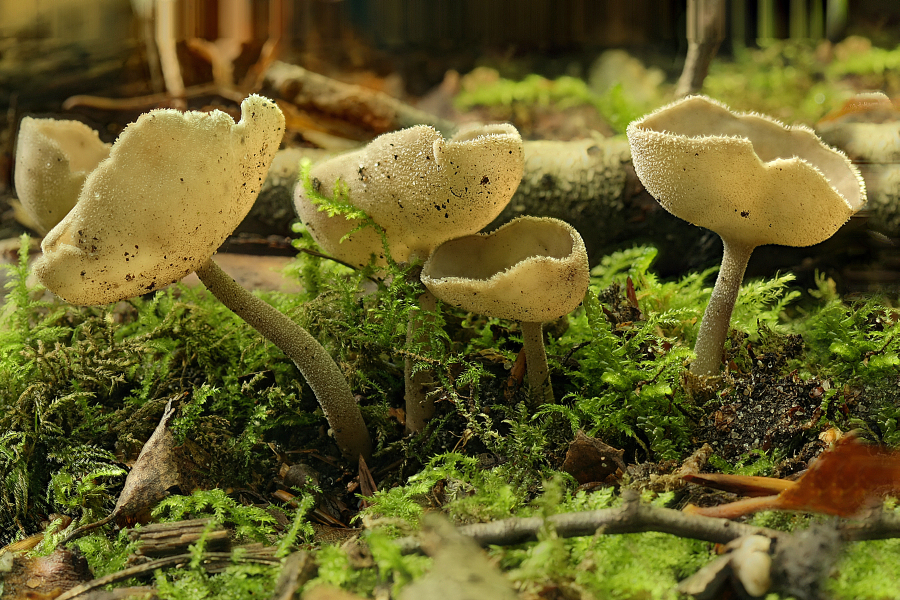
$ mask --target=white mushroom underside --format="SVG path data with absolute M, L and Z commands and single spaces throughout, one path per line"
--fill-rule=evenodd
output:
M 629 126 L 628 131 L 636 171 L 647 189 L 668 210 L 679 217 L 717 232 L 724 237 L 752 245 L 777 244 L 800 246 L 812 245 L 828 238 L 865 203 L 865 191 L 858 171 L 843 154 L 821 143 L 812 131 L 804 127 L 786 127 L 768 118 L 751 114 L 737 115 L 703 97 L 693 97 L 667 107 Z

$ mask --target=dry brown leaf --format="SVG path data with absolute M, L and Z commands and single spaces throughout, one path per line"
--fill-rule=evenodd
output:
M 307 582 L 315 576 L 317 566 L 313 557 L 305 551 L 299 550 L 287 556 L 280 574 L 275 586 L 275 590 L 272 596 L 272 600 L 291 600 L 300 596 L 299 589 Z
M 374 496 L 377 491 L 377 486 L 371 472 L 361 454 L 359 460 L 359 472 L 360 494 L 363 496 L 369 497 Z
M 395 419 L 401 426 L 405 426 L 406 420 L 405 409 L 401 408 L 392 408 L 394 407 L 388 409 L 388 416 Z
M 775 510 L 779 508 L 777 504 L 777 495 L 748 498 L 716 506 L 702 508 L 692 504 L 688 504 L 684 509 L 685 513 L 717 518 L 730 519 L 736 519 L 747 515 L 766 510 Z
M 881 502 L 885 495 L 897 492 L 900 488 L 900 453 L 883 447 L 864 443 L 854 436 L 845 436 L 836 442 L 832 450 L 823 453 L 795 484 L 778 495 L 778 507 L 785 510 L 800 510 L 846 517 L 855 515 L 864 509 Z
M 575 440 L 570 443 L 562 470 L 570 474 L 581 484 L 604 481 L 618 470 L 625 472 L 626 468 L 623 459 L 624 451 L 616 449 L 595 438 L 591 438 L 579 430 L 576 434 Z
M 507 400 L 511 400 L 517 390 L 521 388 L 526 372 L 526 363 L 524 347 L 518 354 L 509 374 L 506 385 L 506 389 L 503 394 Z
M 174 413 L 173 398 L 165 406 L 164 413 L 154 432 L 145 444 L 127 477 L 122 491 L 112 514 L 120 525 L 136 522 L 157 503 L 167 496 L 168 489 L 179 484 L 180 476 L 176 457 L 174 436 L 168 426 L 169 421 Z

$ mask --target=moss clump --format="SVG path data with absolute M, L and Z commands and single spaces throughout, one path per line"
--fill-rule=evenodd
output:
M 836 573 L 826 588 L 837 598 L 850 598 L 862 600 L 887 600 L 900 598 L 897 583 L 900 579 L 900 539 L 890 539 L 855 543 L 848 546 L 836 567 Z
M 319 577 L 308 585 L 327 583 L 370 595 L 377 585 L 399 589 L 427 569 L 429 559 L 400 555 L 389 539 L 416 531 L 423 510 L 441 510 L 460 523 L 614 506 L 617 500 L 610 488 L 587 494 L 559 470 L 576 429 L 581 428 L 624 450 L 626 463 L 655 461 L 653 468 L 665 472 L 704 442 L 724 433 L 749 431 L 760 418 L 716 424 L 715 415 L 743 398 L 774 397 L 779 385 L 793 407 L 802 396 L 806 414 L 770 440 L 719 455 L 710 462 L 721 469 L 784 475 L 802 467 L 809 456 L 802 453 L 826 426 L 863 426 L 877 439 L 897 441 L 896 345 L 899 318 L 884 300 L 843 301 L 824 276 L 810 295 L 794 289 L 787 274 L 745 284 L 738 302 L 728 352 L 728 373 L 710 395 L 696 394 L 685 387 L 683 376 L 713 271 L 689 274 L 676 281 L 661 281 L 652 272 L 653 248 L 635 248 L 608 256 L 594 270 L 583 308 L 549 328 L 548 354 L 559 403 L 535 411 L 517 385 L 514 364 L 522 343 L 517 325 L 441 307 L 432 316 L 439 325 L 428 345 L 404 348 L 407 317 L 421 291 L 414 266 L 390 264 L 384 272 L 356 271 L 303 252 L 292 269 L 310 284 L 300 296 L 268 295 L 268 299 L 310 329 L 332 352 L 356 390 L 379 447 L 370 466 L 380 490 L 360 516 L 372 532 L 366 560 L 329 545 L 318 550 Z M 52 510 L 89 521 L 110 511 L 122 483 L 123 461 L 133 459 L 155 426 L 167 400 L 177 395 L 180 403 L 173 425 L 178 440 L 206 458 L 203 469 L 194 466 L 182 492 L 157 506 L 156 519 L 211 515 L 234 524 L 243 539 L 278 545 L 281 555 L 316 537 L 305 515 L 316 499 L 335 498 L 346 508 L 337 516 L 348 522 L 357 516 L 354 478 L 325 432 L 323 415 L 291 363 L 202 291 L 178 288 L 103 309 L 78 309 L 36 299 L 25 283 L 25 254 L 14 272 L 0 344 L 0 401 L 4 434 L 0 438 L 0 519 L 6 539 L 32 533 Z M 559 540 L 548 529 L 537 543 L 491 551 L 520 589 L 538 593 L 547 587 L 602 596 L 643 594 L 671 598 L 674 583 L 711 558 L 707 545 L 655 534 Z M 319 463 L 321 485 L 287 520 L 276 521 L 221 490 L 231 485 L 264 496 L 282 461 L 298 448 L 332 460 Z M 198 567 L 157 577 L 162 598 L 268 594 L 278 568 L 238 566 L 212 577 Z M 410 354 L 435 372 L 438 414 L 421 435 L 406 439 L 398 417 L 403 395 L 402 359 Z M 78 541 L 100 573 L 115 569 L 129 552 L 126 539 L 101 532 Z M 852 550 L 840 590 L 848 589 L 865 550 Z

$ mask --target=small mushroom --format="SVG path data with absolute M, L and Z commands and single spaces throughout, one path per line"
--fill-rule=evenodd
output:
M 322 346 L 303 328 L 237 284 L 212 261 L 211 256 L 251 209 L 284 131 L 284 117 L 275 103 L 253 94 L 241 103 L 242 119 L 237 124 L 224 112 L 201 113 L 159 109 L 143 115 L 124 130 L 106 158 L 87 178 L 76 205 L 60 223 L 49 232 L 42 244 L 43 253 L 33 267 L 40 280 L 52 291 L 71 303 L 83 305 L 105 304 L 159 289 L 194 271 L 214 295 L 288 355 L 299 368 L 321 404 L 341 451 L 351 459 L 370 454 L 370 439 L 358 407 L 343 374 Z
M 698 598 L 730 597 L 729 592 L 739 591 L 739 597 L 762 598 L 772 587 L 772 557 L 771 553 L 774 549 L 771 538 L 760 535 L 746 535 L 734 539 L 724 546 L 725 553 L 699 570 L 695 574 L 679 583 L 678 592 Z
M 83 123 L 71 120 L 41 119 L 26 117 L 20 123 L 16 150 L 15 183 L 19 200 L 37 232 L 44 235 L 51 229 L 74 207 L 86 178 L 109 154 L 110 145 L 101 141 L 96 131 Z
M 487 234 L 476 234 L 451 240 L 436 248 L 423 268 L 422 282 L 437 298 L 465 310 L 495 317 L 519 321 L 522 329 L 529 385 L 532 398 L 540 403 L 552 403 L 553 398 L 543 340 L 542 323 L 556 319 L 574 310 L 581 302 L 588 287 L 589 269 L 584 242 L 576 230 L 565 222 L 553 218 L 520 217 Z
M 723 260 L 710 302 L 705 312 L 695 347 L 696 358 L 691 367 L 692 374 L 710 376 L 718 373 L 731 315 L 750 255 L 755 247 L 767 244 L 810 247 L 831 237 L 866 201 L 865 187 L 858 171 L 842 153 L 823 144 L 811 129 L 801 126 L 788 127 L 764 115 L 731 113 L 726 107 L 703 96 L 694 96 L 675 102 L 631 124 L 627 128 L 635 170 L 642 183 L 667 211 L 685 220 L 718 233 L 724 244 Z
M 496 218 L 511 199 L 522 177 L 524 162 L 521 137 L 511 125 L 470 126 L 446 141 L 433 127 L 422 125 L 382 135 L 362 149 L 318 163 L 310 172 L 313 184 L 325 197 L 342 198 L 365 213 L 384 230 L 392 258 L 398 261 L 426 260 L 437 245 L 448 240 L 477 232 Z M 360 225 L 358 220 L 330 215 L 316 207 L 301 180 L 295 189 L 295 205 L 300 216 L 312 236 L 325 251 L 346 262 L 359 266 L 366 265 L 374 254 L 377 264 L 385 264 L 381 236 L 369 228 L 350 233 Z M 431 373 L 426 370 L 413 373 L 413 360 L 407 357 L 405 370 L 406 388 L 406 428 L 408 432 L 420 432 L 434 411 L 433 402 L 427 398 L 426 389 L 431 383 Z M 421 328 L 411 319 L 406 344 L 422 343 Z M 427 291 L 418 298 L 421 310 L 435 310 L 435 298 Z

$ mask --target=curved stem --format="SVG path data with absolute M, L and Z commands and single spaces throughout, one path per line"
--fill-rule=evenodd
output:
M 426 421 L 432 417 L 435 411 L 434 402 L 427 395 L 428 390 L 433 383 L 432 373 L 430 369 L 423 370 L 413 373 L 413 358 L 408 355 L 405 359 L 405 393 L 406 415 L 406 433 L 415 433 L 423 430 Z M 424 341 L 423 330 L 433 326 L 427 316 L 423 319 L 415 319 L 412 312 L 408 324 L 406 344 L 409 349 L 417 342 Z M 418 299 L 420 310 L 432 312 L 436 310 L 436 297 L 427 289 Z
M 690 368 L 691 374 L 709 376 L 718 374 L 734 305 L 737 298 L 749 258 L 755 246 L 731 242 L 723 239 L 723 259 L 709 303 L 705 311 L 695 346 L 696 357 Z
M 345 378 L 331 356 L 308 332 L 285 315 L 249 292 L 237 283 L 210 259 L 196 271 L 199 278 L 214 296 L 284 352 L 296 365 L 306 380 L 320 404 L 331 427 L 335 440 L 345 457 L 354 460 L 360 455 L 369 459 L 371 452 L 371 441 L 359 408 Z
M 542 322 L 519 322 L 522 331 L 528 381 L 531 398 L 538 404 L 554 403 L 553 393 L 549 376 L 549 371 L 543 339 Z

